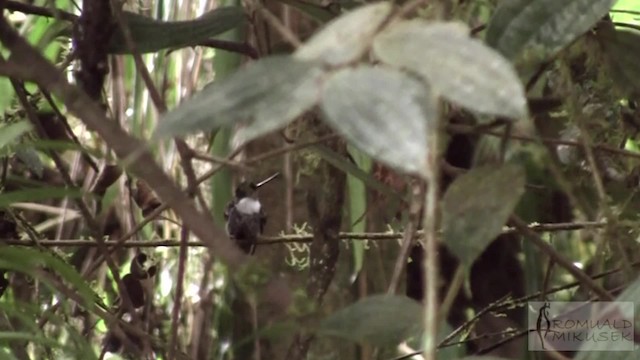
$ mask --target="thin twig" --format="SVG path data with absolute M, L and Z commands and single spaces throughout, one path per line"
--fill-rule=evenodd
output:
M 446 127 L 447 131 L 451 133 L 468 134 L 482 134 L 500 137 L 504 135 L 502 132 L 482 129 L 476 126 L 461 124 L 448 124 Z M 546 144 L 553 145 L 563 145 L 575 147 L 583 147 L 582 143 L 578 141 L 542 137 L 538 139 L 534 137 L 521 135 L 511 134 L 509 138 L 529 142 L 536 142 L 540 141 Z M 640 159 L 640 153 L 630 151 L 614 147 L 604 144 L 593 144 L 592 149 L 599 152 L 605 152 L 632 158 L 636 159 Z
M 302 43 L 294 33 L 289 29 L 274 15 L 266 8 L 263 7 L 258 10 L 263 17 L 283 38 L 286 41 L 295 48 L 301 47 Z
M 168 348 L 169 354 L 168 359 L 174 359 L 174 355 L 177 349 L 177 335 L 179 323 L 179 318 L 182 301 L 186 265 L 188 254 L 187 248 L 189 231 L 185 226 L 181 230 L 181 234 L 178 264 L 177 281 L 174 300 L 174 305 L 172 311 L 172 317 L 169 350 Z
M 615 298 L 597 283 L 583 271 L 577 267 L 554 249 L 553 247 L 546 242 L 535 232 L 528 228 L 527 224 L 515 215 L 512 215 L 509 222 L 519 230 L 524 235 L 532 241 L 534 245 L 571 274 L 585 286 L 591 290 L 600 297 L 601 300 L 606 301 L 611 301 Z
M 403 232 L 401 245 L 394 267 L 387 291 L 387 294 L 395 294 L 397 290 L 403 271 L 406 267 L 407 262 L 419 224 L 420 211 L 422 208 L 422 202 L 424 195 L 424 186 L 421 184 L 413 184 L 412 189 L 412 196 L 410 201 L 409 216 L 408 222 Z
M 120 240 L 126 237 L 128 239 L 131 235 L 127 234 L 120 239 L 105 241 L 105 245 L 110 248 L 117 246 L 132 248 L 173 247 L 180 246 L 180 241 L 173 239 L 124 241 Z M 597 228 L 601 228 L 607 225 L 605 222 L 586 222 L 582 223 L 564 223 L 534 224 L 527 226 L 531 231 L 538 232 L 547 232 L 568 231 Z M 399 240 L 403 238 L 404 233 L 391 233 L 387 232 L 373 233 L 361 233 L 343 232 L 338 235 L 341 240 L 372 241 Z M 307 235 L 291 234 L 293 235 L 269 236 L 261 236 L 256 245 L 268 245 L 288 243 L 305 243 L 310 242 L 313 238 L 312 234 Z M 73 239 L 64 239 L 58 240 L 48 239 L 38 240 L 39 245 L 46 247 L 61 247 L 94 246 L 98 245 L 93 240 Z M 29 240 L 2 239 L 2 242 L 7 245 L 28 246 L 35 246 L 34 242 Z M 206 246 L 205 242 L 193 241 L 187 244 L 191 247 L 199 247 Z M 519 229 L 513 228 L 505 228 L 501 234 L 508 234 L 517 233 Z M 149 218 L 162 211 L 162 206 L 148 216 Z M 420 230 L 415 233 L 415 237 L 422 237 L 424 232 Z M 143 227 L 145 224 L 140 223 L 138 226 Z M 136 228 L 131 230 L 136 233 Z

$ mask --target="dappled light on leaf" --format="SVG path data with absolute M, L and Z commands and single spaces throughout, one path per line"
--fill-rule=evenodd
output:
M 470 38 L 465 31 L 465 26 L 458 23 L 430 23 L 416 20 L 402 22 L 391 27 L 377 36 L 373 47 L 375 55 L 385 63 L 405 68 L 422 75 L 439 95 L 454 103 L 479 113 L 502 116 L 513 119 L 525 118 L 528 114 L 524 88 L 510 62 L 477 40 Z
M 514 59 L 524 51 L 531 51 L 533 56 L 544 59 L 556 53 L 588 30 L 611 9 L 616 0 L 514 0 L 502 2 L 493 16 L 487 29 L 486 40 L 488 44 L 498 50 L 509 59 Z
M 250 64 L 222 81 L 212 83 L 163 117 L 156 130 L 156 136 L 172 136 L 213 129 L 243 121 L 246 125 L 242 138 L 244 142 L 282 127 L 315 104 L 319 96 L 321 78 L 323 71 L 312 63 L 297 60 L 284 56 L 274 56 Z
M 435 131 L 437 115 L 435 101 L 428 88 L 415 79 L 399 71 L 383 67 L 359 66 L 360 67 L 341 70 L 332 75 L 327 81 L 322 98 L 321 107 L 326 119 L 333 128 L 370 156 L 404 172 L 423 175 L 427 174 L 428 138 L 427 131 Z
M 148 53 L 165 49 L 186 47 L 196 45 L 200 42 L 221 34 L 242 24 L 246 18 L 242 7 L 223 7 L 211 11 L 196 19 L 185 21 L 167 22 L 161 21 L 137 14 L 128 12 L 123 13 L 126 22 L 129 27 L 132 39 L 135 44 L 135 50 L 140 53 Z M 126 54 L 131 52 L 119 27 L 117 27 L 110 40 L 108 51 L 115 54 Z
M 300 59 L 317 61 L 334 66 L 342 65 L 359 59 L 365 52 L 373 36 L 392 10 L 391 2 L 381 2 L 363 6 L 344 15 L 329 23 L 325 28 L 321 30 L 295 52 L 294 56 Z

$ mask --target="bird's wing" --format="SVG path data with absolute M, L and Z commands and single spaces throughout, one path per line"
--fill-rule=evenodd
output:
M 266 225 L 267 220 L 267 216 L 265 211 L 261 209 L 260 212 L 259 217 L 260 215 L 260 234 L 262 234 Z
M 234 201 L 230 201 L 225 207 L 224 214 L 223 213 L 225 221 L 229 219 L 229 216 L 232 209 L 235 204 L 235 202 Z

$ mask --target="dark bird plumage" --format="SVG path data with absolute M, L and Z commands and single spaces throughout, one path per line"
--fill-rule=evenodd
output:
M 267 218 L 261 203 L 255 196 L 255 191 L 263 185 L 276 178 L 279 174 L 277 173 L 257 184 L 250 182 L 243 182 L 236 188 L 234 199 L 226 206 L 225 211 L 226 229 L 229 236 L 236 241 L 237 245 L 246 253 L 251 254 L 255 253 L 255 247 L 258 237 L 264 230 Z

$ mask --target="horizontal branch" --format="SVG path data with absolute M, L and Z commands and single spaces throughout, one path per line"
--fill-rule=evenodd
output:
M 0 240 L 0 243 L 7 245 L 30 246 L 57 247 L 98 246 L 94 240 L 69 239 L 67 240 L 40 240 L 36 243 L 29 240 Z M 570 231 L 574 230 L 600 228 L 605 226 L 607 222 L 572 222 L 568 223 L 529 224 L 531 231 L 542 232 Z M 180 246 L 180 241 L 176 239 L 163 239 L 159 240 L 141 240 L 127 241 L 123 243 L 113 240 L 106 241 L 105 245 L 109 247 L 117 244 L 124 247 L 131 248 L 168 247 L 176 247 Z M 386 232 L 382 233 L 357 233 L 343 232 L 338 236 L 343 240 L 351 240 L 360 241 L 367 240 L 371 241 L 398 240 L 402 238 L 403 234 Z M 262 236 L 257 245 L 269 245 L 285 243 L 307 243 L 312 241 L 313 237 L 311 234 L 304 234 L 300 235 L 295 234 L 272 237 Z M 186 244 L 190 247 L 202 247 L 206 245 L 199 241 L 191 241 Z M 505 227 L 502 234 L 509 234 L 518 232 L 515 228 Z M 416 236 L 419 237 L 423 235 L 422 230 L 416 232 Z
M 487 135 L 499 137 L 503 137 L 505 132 L 493 130 L 471 125 L 461 124 L 447 124 L 447 130 L 451 133 Z M 605 144 L 595 144 L 591 147 L 596 151 L 625 156 L 631 158 L 640 159 L 640 153 L 618 148 Z M 581 148 L 585 146 L 581 141 L 541 137 L 543 138 L 538 139 L 547 144 L 554 145 L 562 145 Z M 529 136 L 511 134 L 508 138 L 528 142 L 538 142 L 537 138 Z

